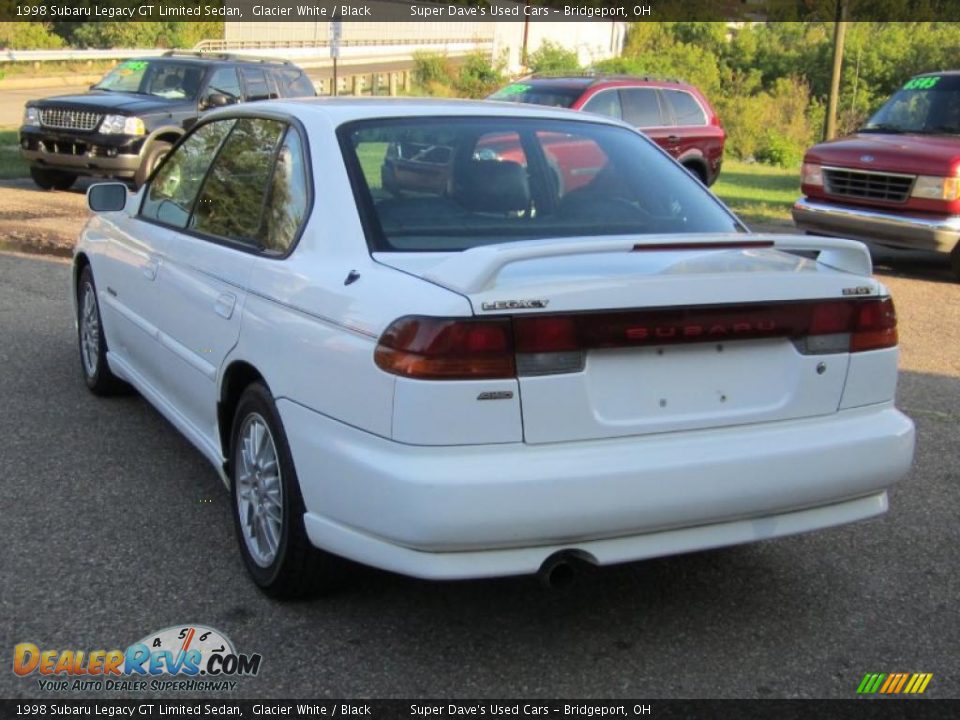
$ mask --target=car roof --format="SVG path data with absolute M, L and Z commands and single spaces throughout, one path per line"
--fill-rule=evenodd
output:
M 522 117 L 569 120 L 623 126 L 622 122 L 599 115 L 590 115 L 567 109 L 493 101 L 425 98 L 357 97 L 344 98 L 324 97 L 303 97 L 236 105 L 209 113 L 209 117 L 224 115 L 255 114 L 274 112 L 291 115 L 302 120 L 324 117 L 335 125 L 358 120 L 415 117 L 461 116 L 486 117 Z
M 584 75 L 549 74 L 545 75 L 535 74 L 518 80 L 519 83 L 532 84 L 539 86 L 560 86 L 585 89 L 596 85 L 608 83 L 623 84 L 634 83 L 646 85 L 668 85 L 689 87 L 689 84 L 677 79 L 659 77 L 655 76 L 642 76 L 623 74 L 588 73 Z
M 296 69 L 300 69 L 290 61 L 278 58 L 261 57 L 223 54 L 214 54 L 182 53 L 178 52 L 174 54 L 167 53 L 157 56 L 132 58 L 131 60 L 139 62 L 172 62 L 180 64 L 192 64 L 204 66 L 230 64 L 241 64 L 264 65 Z

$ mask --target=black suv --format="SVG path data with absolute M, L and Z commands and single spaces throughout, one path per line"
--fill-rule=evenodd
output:
M 30 163 L 32 180 L 43 189 L 68 189 L 80 175 L 111 177 L 142 184 L 175 143 L 197 120 L 203 111 L 240 102 L 286 97 L 316 96 L 314 86 L 301 69 L 287 61 L 218 54 L 170 51 L 157 58 L 133 59 L 121 63 L 85 94 L 60 96 L 28 102 L 20 132 L 21 156 Z

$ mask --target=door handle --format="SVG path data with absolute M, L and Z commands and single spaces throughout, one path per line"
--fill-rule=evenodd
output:
M 227 319 L 231 318 L 236 302 L 236 296 L 231 293 L 221 293 L 218 297 L 215 303 L 215 310 L 217 314 Z
M 143 268 L 143 275 L 150 280 L 155 280 L 160 264 L 160 259 L 153 257 L 149 257 Z

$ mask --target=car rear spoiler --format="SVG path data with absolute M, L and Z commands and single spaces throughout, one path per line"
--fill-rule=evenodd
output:
M 872 263 L 868 250 L 862 243 L 851 240 L 800 235 L 746 234 L 719 234 L 698 236 L 658 235 L 641 238 L 621 236 L 602 240 L 578 238 L 513 242 L 475 247 L 453 255 L 425 273 L 424 278 L 465 295 L 485 290 L 504 267 L 516 262 L 540 258 L 602 253 L 702 251 L 741 249 L 772 249 L 795 254 L 808 255 L 819 263 L 841 272 L 869 276 L 872 272 Z M 684 241 L 681 237 L 694 238 Z

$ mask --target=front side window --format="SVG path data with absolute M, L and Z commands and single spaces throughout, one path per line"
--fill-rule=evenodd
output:
M 200 127 L 175 149 L 157 172 L 146 193 L 141 210 L 141 217 L 178 228 L 185 228 L 205 175 L 221 143 L 230 131 L 235 121 L 231 119 L 208 123 Z
M 453 251 L 514 240 L 670 233 L 738 232 L 739 223 L 704 188 L 642 136 L 626 128 L 590 122 L 525 118 L 497 118 L 442 117 L 365 121 L 348 124 L 339 131 L 344 157 L 356 179 L 355 188 L 372 250 L 391 251 Z
M 286 126 L 278 121 L 255 118 L 240 118 L 237 122 L 211 167 L 188 227 L 199 232 L 256 246 L 261 246 L 261 222 L 267 189 L 273 174 L 278 147 Z
M 603 91 L 595 95 L 583 106 L 582 110 L 599 114 L 608 117 L 618 119 L 622 119 L 622 112 L 619 94 L 618 90 Z
M 207 95 L 218 94 L 225 96 L 230 104 L 242 101 L 242 92 L 236 70 L 231 67 L 225 67 L 217 70 L 212 76 L 207 88 Z

